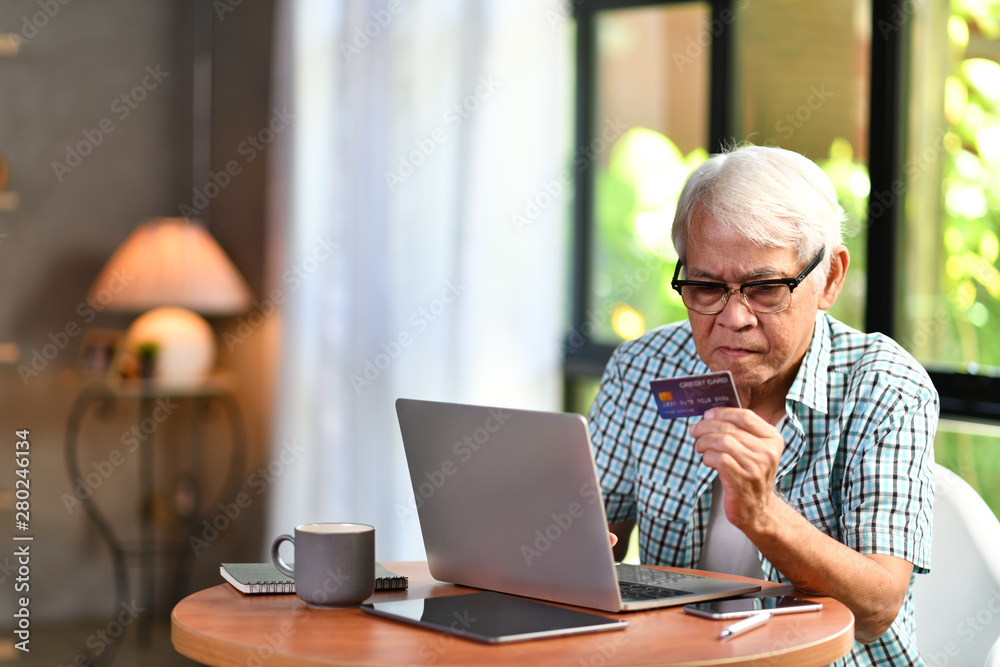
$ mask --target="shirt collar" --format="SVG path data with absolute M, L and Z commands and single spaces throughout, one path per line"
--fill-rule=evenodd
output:
M 829 371 L 831 352 L 831 343 L 828 316 L 824 311 L 817 312 L 812 339 L 797 373 L 796 377 L 786 396 L 786 401 L 794 401 L 807 406 L 825 415 L 828 410 L 827 378 Z

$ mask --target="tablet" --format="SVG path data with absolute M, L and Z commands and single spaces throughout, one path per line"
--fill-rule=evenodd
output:
M 479 592 L 448 596 L 362 604 L 361 609 L 367 613 L 416 625 L 454 636 L 491 644 L 498 644 L 585 633 L 623 629 L 628 625 L 626 621 L 608 618 L 592 613 L 570 609 L 496 592 Z

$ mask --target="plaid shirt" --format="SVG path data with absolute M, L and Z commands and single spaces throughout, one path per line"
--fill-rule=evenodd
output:
M 938 396 L 923 368 L 892 340 L 880 334 L 863 334 L 820 312 L 812 340 L 786 398 L 786 415 L 780 430 L 785 441 L 774 490 L 819 530 L 861 553 L 889 554 L 913 563 L 915 575 L 929 570 L 933 495 L 933 441 L 939 412 Z M 658 328 L 617 348 L 606 369 L 588 420 L 609 523 L 637 520 L 642 561 L 648 564 L 695 568 L 706 536 L 715 471 L 702 464 L 689 429 L 697 418 L 660 420 L 649 386 L 652 379 L 710 372 L 696 352 L 689 323 L 684 321 Z M 892 627 L 876 643 L 856 646 L 840 663 L 860 665 L 923 664 L 916 649 L 912 596 L 909 592 Z M 764 557 L 759 556 L 767 580 L 789 583 Z

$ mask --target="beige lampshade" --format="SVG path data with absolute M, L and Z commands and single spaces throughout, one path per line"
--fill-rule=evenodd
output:
M 90 289 L 88 296 L 105 308 L 122 311 L 142 311 L 163 306 L 181 307 L 207 315 L 235 314 L 247 310 L 253 296 L 246 282 L 223 250 L 202 225 L 186 218 L 157 218 L 139 225 L 114 253 Z

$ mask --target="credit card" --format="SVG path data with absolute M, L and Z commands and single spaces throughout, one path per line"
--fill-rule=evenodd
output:
M 714 407 L 741 407 L 739 399 L 731 372 L 729 370 L 705 374 L 652 380 L 650 384 L 660 417 L 665 419 L 697 416 Z

